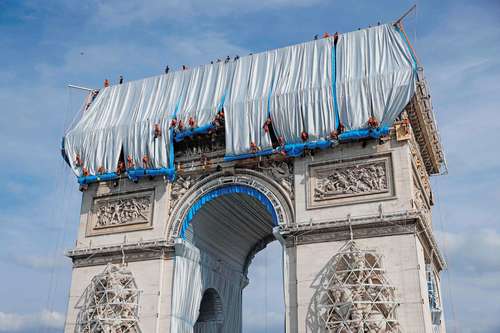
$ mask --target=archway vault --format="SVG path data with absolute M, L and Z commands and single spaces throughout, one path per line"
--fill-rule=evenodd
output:
M 172 203 L 171 211 L 167 225 L 167 239 L 173 242 L 180 237 L 182 238 L 187 225 L 191 222 L 192 218 L 193 208 L 197 213 L 196 205 L 202 206 L 201 202 L 206 200 L 207 197 L 217 192 L 225 192 L 224 189 L 246 188 L 248 191 L 263 196 L 261 202 L 265 204 L 269 203 L 269 210 L 272 210 L 273 217 L 275 224 L 279 226 L 290 224 L 294 221 L 294 214 L 291 193 L 276 181 L 270 177 L 262 173 L 247 169 L 238 169 L 231 173 L 222 171 L 206 177 L 200 177 L 199 179 L 191 180 L 189 188 L 176 201 Z M 229 189 L 227 193 L 232 192 Z
M 220 296 L 225 319 L 220 332 L 235 333 L 241 331 L 242 307 L 242 290 L 248 283 L 247 272 L 254 255 L 275 239 L 273 232 L 277 226 L 289 223 L 293 217 L 291 201 L 285 189 L 272 179 L 251 170 L 239 170 L 231 174 L 221 172 L 196 181 L 183 194 L 172 210 L 168 232 L 169 239 L 175 241 L 175 260 L 172 310 L 173 314 L 172 329 L 177 332 L 189 332 L 202 312 L 201 303 L 204 290 L 214 289 Z

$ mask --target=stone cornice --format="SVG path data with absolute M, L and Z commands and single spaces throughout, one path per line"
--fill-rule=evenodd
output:
M 408 105 L 406 109 L 417 142 L 426 168 L 429 174 L 440 174 L 442 165 L 446 167 L 444 155 L 440 140 L 439 134 L 433 112 L 431 98 L 427 88 L 427 84 L 423 76 L 423 72 L 419 71 L 415 95 Z
M 439 250 L 437 243 L 434 238 L 425 214 L 417 209 L 413 211 L 358 217 L 347 217 L 343 219 L 333 220 L 320 222 L 297 224 L 289 226 L 281 226 L 280 231 L 288 246 L 292 246 L 313 243 L 346 240 L 350 239 L 350 225 L 352 228 L 354 238 L 365 238 L 406 234 L 415 234 L 420 240 L 429 259 L 435 263 L 438 270 L 442 270 L 446 267 L 446 263 Z
M 128 262 L 161 259 L 168 259 L 173 257 L 174 253 L 174 244 L 165 240 L 153 240 L 134 243 L 127 243 L 96 247 L 80 248 L 69 250 L 65 253 L 66 256 L 72 259 L 74 267 L 78 267 L 99 265 L 103 265 L 112 262 L 120 262 L 124 260 Z

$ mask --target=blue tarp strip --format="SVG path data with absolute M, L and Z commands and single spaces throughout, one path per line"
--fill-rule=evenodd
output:
M 385 127 L 373 128 L 354 130 L 348 131 L 343 133 L 339 135 L 339 141 L 343 142 L 368 138 L 372 138 L 377 139 L 383 136 L 388 135 L 390 130 L 386 125 Z
M 164 175 L 171 179 L 174 177 L 175 173 L 175 169 L 173 168 L 160 168 L 150 169 L 136 168 L 138 169 L 133 169 L 127 170 L 127 173 L 130 179 L 135 180 L 136 180 L 142 177 L 149 176 L 153 176 Z
M 233 194 L 237 193 L 241 193 L 249 195 L 255 198 L 261 202 L 266 207 L 267 211 L 271 214 L 273 221 L 273 225 L 277 227 L 278 223 L 277 216 L 273 206 L 269 199 L 261 192 L 253 188 L 247 186 L 241 185 L 229 185 L 216 189 L 205 194 L 192 205 L 183 221 L 181 228 L 180 235 L 181 239 L 185 239 L 185 233 L 191 222 L 194 218 L 199 210 L 207 203 L 221 196 Z
M 288 157 L 297 157 L 302 155 L 305 149 L 311 150 L 318 149 L 325 149 L 337 144 L 337 140 L 326 140 L 322 139 L 317 141 L 302 143 L 297 143 L 287 144 L 283 147 L 279 147 L 275 149 L 270 149 L 259 151 L 255 153 L 249 153 L 238 155 L 230 155 L 224 157 L 224 161 L 232 161 L 263 156 L 285 152 Z M 347 141 L 371 138 L 377 139 L 381 137 L 389 134 L 389 127 L 382 127 L 378 128 L 371 128 L 367 129 L 353 130 L 342 133 L 339 137 L 339 141 L 343 142 Z
M 285 152 L 288 157 L 301 157 L 305 149 L 311 150 L 318 149 L 326 149 L 337 143 L 335 140 L 319 140 L 312 142 L 287 144 L 283 147 L 279 147 L 275 149 L 268 149 L 257 152 L 237 155 L 225 156 L 223 161 L 232 161 L 270 155 Z M 345 132 L 339 135 L 339 141 L 343 142 L 369 138 L 377 139 L 381 137 L 389 134 L 390 128 L 386 127 L 353 130 Z M 173 163 L 173 148 L 172 146 L 170 152 L 171 155 L 169 168 L 148 169 L 136 169 L 126 170 L 130 179 L 135 180 L 145 176 L 150 176 L 165 175 L 172 181 L 175 177 L 175 169 Z M 115 172 L 94 176 L 78 177 L 78 181 L 81 185 L 101 181 L 113 180 L 120 178 Z M 174 129 L 170 129 L 171 134 Z M 171 139 L 171 145 L 173 146 L 173 142 Z
M 83 176 L 79 177 L 78 178 L 78 183 L 82 185 L 84 185 L 96 182 L 114 180 L 119 178 L 118 174 L 114 172 L 110 173 L 106 173 L 98 175 Z
M 211 130 L 215 128 L 215 127 L 216 126 L 211 123 L 210 123 L 203 126 L 192 129 L 184 130 L 185 131 L 175 133 L 174 138 L 175 142 L 180 142 L 184 140 L 185 138 L 208 133 Z

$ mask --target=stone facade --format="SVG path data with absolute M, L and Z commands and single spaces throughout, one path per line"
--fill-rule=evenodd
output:
M 445 266 L 432 235 L 431 222 L 432 193 L 427 172 L 416 141 L 406 134 L 401 132 L 398 141 L 395 136 L 387 140 L 350 143 L 295 159 L 279 158 L 262 158 L 238 162 L 223 162 L 218 151 L 219 146 L 202 154 L 212 154 L 212 160 L 196 160 L 191 157 L 198 154 L 190 149 L 190 154 L 179 158 L 177 179 L 171 184 L 163 178 L 143 179 L 136 183 L 124 178 L 117 182 L 93 184 L 84 192 L 78 238 L 75 249 L 68 252 L 74 263 L 66 333 L 75 332 L 78 314 L 77 303 L 94 277 L 102 272 L 109 263 L 124 264 L 134 277 L 137 288 L 140 292 L 138 318 L 142 332 L 170 332 L 172 288 L 174 277 L 175 240 L 190 208 L 205 194 L 225 186 L 245 186 L 256 190 L 269 201 L 279 227 L 263 238 L 249 251 L 246 265 L 250 264 L 252 257 L 270 241 L 277 238 L 285 249 L 285 266 L 287 278 L 285 282 L 286 332 L 328 332 L 328 326 L 321 317 L 322 297 L 317 297 L 329 265 L 351 236 L 360 248 L 373 250 L 379 256 L 398 305 L 393 318 L 402 332 L 435 332 L 432 322 L 426 279 L 426 266 L 432 264 L 436 273 L 436 281 L 439 286 L 439 273 Z M 445 332 L 444 319 L 437 331 Z

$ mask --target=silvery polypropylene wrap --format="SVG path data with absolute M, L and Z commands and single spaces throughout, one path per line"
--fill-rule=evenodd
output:
M 223 268 L 219 270 L 214 268 L 219 264 L 208 253 L 202 252 L 197 248 L 188 242 L 178 239 L 175 245 L 175 251 L 174 282 L 172 298 L 172 307 L 171 332 L 182 333 L 192 333 L 199 314 L 200 304 L 204 293 L 207 289 L 212 288 L 216 290 L 221 298 L 223 315 L 222 333 L 232 333 L 241 331 L 241 298 L 244 279 L 242 275 L 235 272 L 229 272 Z
M 315 140 L 328 137 L 331 131 L 335 130 L 335 117 L 332 93 L 332 59 L 333 37 L 319 40 L 280 49 L 276 51 L 276 64 L 274 70 L 274 84 L 270 100 L 271 106 L 271 113 L 276 134 L 281 137 L 288 143 L 301 142 L 301 132 L 307 132 L 310 140 Z
M 272 87 L 275 62 L 275 51 L 270 51 L 239 59 L 235 64 L 234 76 L 224 107 L 226 118 L 226 151 L 228 155 L 234 155 L 242 153 L 246 153 L 250 151 L 252 142 L 261 149 L 268 148 L 272 146 L 269 134 L 262 129 L 268 116 L 268 97 Z
M 183 99 L 179 104 L 176 118 L 183 123 L 186 128 L 190 128 L 189 123 L 190 117 L 195 122 L 195 126 L 202 126 L 211 122 L 219 108 L 225 94 L 228 90 L 232 80 L 234 64 L 232 62 L 227 64 L 223 63 L 218 63 L 214 65 L 207 65 L 198 67 L 191 70 L 182 72 L 187 76 L 186 81 L 186 88 Z
M 339 35 L 337 46 L 331 37 L 240 58 L 236 61 L 222 62 L 114 86 L 102 89 L 96 99 L 80 120 L 65 136 L 65 149 L 72 168 L 78 176 L 83 171 L 74 164 L 77 154 L 90 174 L 96 174 L 101 166 L 104 172 L 115 172 L 122 147 L 125 156 L 133 159 L 134 167 L 143 167 L 142 159 L 146 154 L 150 160 L 148 168 L 169 167 L 170 138 L 168 129 L 171 119 L 175 116 L 188 130 L 190 118 L 198 126 L 208 125 L 223 107 L 225 112 L 226 155 L 236 155 L 250 152 L 253 144 L 262 150 L 271 147 L 270 135 L 263 128 L 267 117 L 271 117 L 276 135 L 288 143 L 301 142 L 301 132 L 307 132 L 310 141 L 327 138 L 340 121 L 348 130 L 366 128 L 369 117 L 373 116 L 385 125 L 390 125 L 412 97 L 416 79 L 413 59 L 405 40 L 391 24 Z M 154 125 L 159 123 L 162 133 L 161 138 L 154 138 Z M 335 109 L 334 90 L 336 94 L 338 109 Z
M 120 154 L 123 148 L 124 157 L 131 157 L 135 166 L 142 167 L 142 157 L 147 154 L 153 167 L 168 167 L 169 140 L 168 127 L 183 87 L 183 72 L 178 72 L 171 75 L 159 76 L 109 87 L 102 89 L 90 107 L 75 126 L 69 130 L 65 136 L 65 149 L 72 167 L 79 176 L 82 168 L 76 165 L 75 158 L 78 154 L 90 174 L 97 174 L 99 168 L 103 168 L 105 172 L 112 172 L 116 170 Z M 162 130 L 162 136 L 154 139 L 154 124 L 159 124 Z
M 366 126 L 368 119 L 372 116 L 379 120 L 381 124 L 390 126 L 411 99 L 415 90 L 416 73 L 414 68 L 415 64 L 406 42 L 393 25 L 383 25 L 376 27 L 348 33 L 340 35 L 337 45 L 336 60 L 337 73 L 336 78 L 336 86 L 338 105 L 341 121 L 347 129 L 358 129 Z

